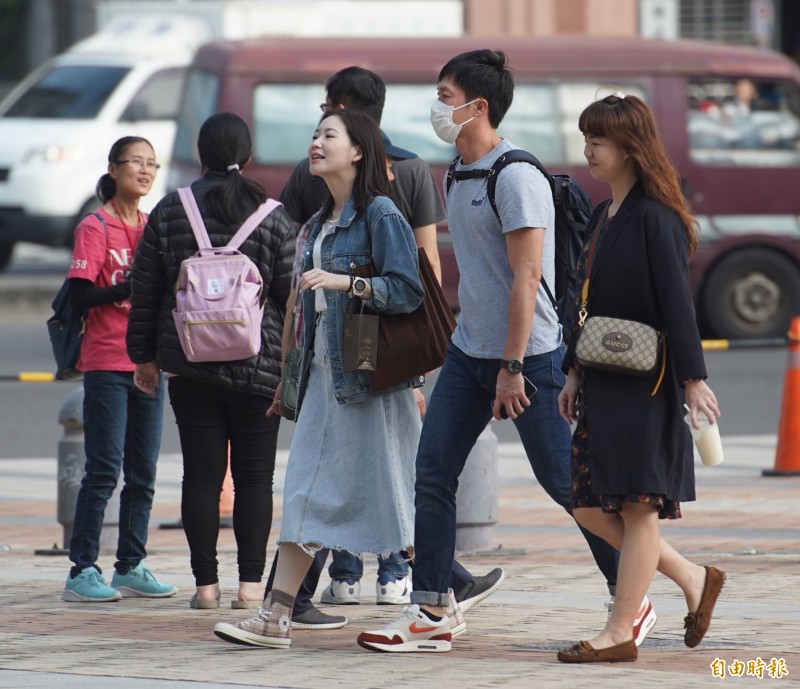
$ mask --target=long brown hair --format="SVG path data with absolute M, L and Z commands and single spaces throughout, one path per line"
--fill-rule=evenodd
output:
M 645 192 L 655 200 L 672 209 L 679 215 L 685 227 L 689 240 L 689 256 L 693 254 L 697 245 L 697 222 L 693 216 L 680 186 L 679 175 L 670 161 L 660 137 L 652 112 L 642 100 L 632 95 L 611 95 L 589 105 L 579 116 L 579 129 L 584 135 L 608 138 L 620 147 L 633 160 L 637 174 L 643 185 Z

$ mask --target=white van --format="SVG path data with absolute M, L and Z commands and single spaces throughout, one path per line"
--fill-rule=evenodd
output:
M 50 246 L 70 246 L 77 221 L 98 205 L 94 190 L 98 179 L 107 169 L 107 154 L 113 142 L 125 135 L 145 136 L 153 145 L 162 168 L 150 193 L 141 204 L 146 212 L 164 195 L 175 130 L 175 120 L 186 71 L 197 45 L 209 37 L 208 25 L 183 18 L 165 20 L 119 21 L 44 64 L 25 79 L 0 104 L 0 270 L 10 261 L 15 243 L 21 241 Z

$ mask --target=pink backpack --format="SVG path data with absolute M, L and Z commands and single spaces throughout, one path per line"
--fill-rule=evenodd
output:
M 252 232 L 280 203 L 269 199 L 252 214 L 224 247 L 213 248 L 190 187 L 177 189 L 200 250 L 182 262 L 176 286 L 176 306 L 173 310 L 173 316 L 181 345 L 187 360 L 192 362 L 233 361 L 252 357 L 260 351 L 263 308 L 260 303 L 263 282 L 259 270 L 250 258 L 237 249 Z

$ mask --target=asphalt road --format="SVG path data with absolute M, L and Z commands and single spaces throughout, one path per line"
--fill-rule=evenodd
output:
M 6 378 L 0 385 L 0 458 L 29 457 L 46 457 L 54 454 L 62 430 L 57 422 L 58 412 L 64 400 L 77 384 L 66 382 L 44 383 L 11 382 L 6 379 L 23 371 L 52 371 L 50 346 L 43 323 L 23 323 L 0 324 L 0 375 Z M 709 381 L 718 397 L 723 413 L 721 428 L 726 435 L 776 434 L 780 411 L 787 356 L 785 349 L 757 349 L 706 353 L 706 358 L 710 376 Z M 167 404 L 165 410 L 163 452 L 179 452 L 179 445 L 171 410 Z M 495 431 L 502 441 L 516 441 L 516 433 L 510 421 L 495 423 Z M 292 424 L 284 421 L 280 444 L 286 447 L 290 441 Z
M 62 429 L 57 422 L 58 412 L 65 398 L 77 385 L 73 383 L 24 383 L 8 381 L 22 371 L 52 371 L 52 358 L 43 317 L 0 322 L 0 458 L 46 457 L 54 456 Z M 773 434 L 777 432 L 787 360 L 786 350 L 782 348 L 733 350 L 707 353 L 706 359 L 710 377 L 709 382 L 717 395 L 722 409 L 721 429 L 724 435 L 752 435 Z M 64 274 L 69 255 L 65 250 L 48 249 L 20 244 L 7 274 L 11 279 L 19 276 L 34 277 L 38 275 L 50 280 Z M 179 443 L 170 407 L 166 403 L 162 451 L 179 452 Z M 495 423 L 495 431 L 502 442 L 513 442 L 518 438 L 511 421 Z M 282 447 L 289 446 L 293 424 L 284 421 L 279 442 Z

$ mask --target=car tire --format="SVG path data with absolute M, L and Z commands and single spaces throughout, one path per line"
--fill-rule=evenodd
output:
M 713 267 L 704 287 L 702 301 L 704 322 L 708 324 L 714 336 L 731 340 L 742 339 L 782 337 L 786 335 L 792 317 L 800 315 L 800 267 L 788 257 L 776 251 L 768 249 L 746 249 L 730 254 Z

